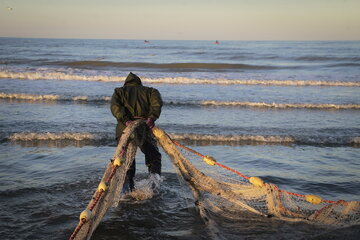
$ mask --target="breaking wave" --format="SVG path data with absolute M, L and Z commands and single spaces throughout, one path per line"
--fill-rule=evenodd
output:
M 89 102 L 109 102 L 112 98 L 108 96 L 96 97 L 80 96 L 68 97 L 57 95 L 38 95 L 34 94 L 16 93 L 6 93 L 0 92 L 0 99 L 12 99 L 16 100 L 37 101 L 68 101 Z
M 183 134 L 169 134 L 175 140 L 189 140 L 194 141 L 217 142 L 251 142 L 274 143 L 293 143 L 297 141 L 293 137 L 285 136 L 280 136 L 240 135 L 217 135 L 195 134 L 189 134 L 185 133 Z M 76 141 L 103 139 L 100 135 L 89 133 L 73 133 L 69 132 L 61 133 L 53 133 L 48 132 L 44 133 L 15 133 L 6 138 L 11 141 L 28 141 L 45 140 L 49 141 L 60 140 L 78 140 Z M 107 137 L 111 138 L 111 134 L 108 134 Z
M 241 107 L 262 108 L 285 109 L 316 109 L 333 110 L 352 109 L 359 110 L 360 108 L 360 104 L 309 104 L 297 103 L 293 104 L 283 103 L 274 103 L 252 102 L 247 102 L 225 101 L 203 101 L 202 100 L 201 105 L 208 106 L 224 106 Z
M 96 138 L 97 137 L 93 134 L 89 133 L 74 133 L 70 132 L 60 133 L 51 133 L 48 132 L 44 133 L 15 133 L 9 136 L 8 139 L 12 141 L 22 141 L 43 140 L 48 140 L 52 141 L 57 140 L 75 140 L 79 141 L 86 140 L 92 140 Z
M 142 81 L 145 83 L 154 84 L 184 84 L 189 85 L 193 84 L 214 85 L 253 85 L 276 86 L 318 86 L 341 87 L 360 87 L 360 82 L 334 81 L 296 80 L 258 80 L 254 79 L 244 80 L 215 79 L 201 79 L 180 77 L 168 78 L 148 78 L 142 77 Z M 34 80 L 62 80 L 91 81 L 114 82 L 123 82 L 127 76 L 125 76 L 90 75 L 74 74 L 59 72 L 46 72 L 48 71 L 28 72 L 0 71 L 0 78 Z
M 210 100 L 206 101 L 191 101 L 193 102 L 185 101 L 182 102 L 178 101 L 165 101 L 165 105 L 182 106 L 207 106 L 238 107 L 278 109 L 305 109 L 340 110 L 360 110 L 360 104 L 313 104 L 297 103 L 293 104 L 283 103 L 275 103 L 253 102 L 222 101 L 217 101 Z M 9 99 L 29 101 L 62 101 L 87 102 L 94 102 L 98 103 L 105 102 L 109 102 L 112 98 L 109 96 L 94 97 L 84 96 L 77 96 L 69 97 L 57 95 L 42 95 L 19 93 L 6 93 L 0 92 L 0 99 Z
M 310 81 L 298 80 L 234 80 L 218 79 L 214 80 L 206 79 L 201 79 L 183 78 L 180 77 L 176 78 L 162 78 L 156 79 L 142 78 L 144 82 L 152 83 L 157 84 L 163 83 L 168 84 L 189 84 L 187 85 L 195 84 L 200 84 L 207 85 L 205 84 L 214 85 L 253 85 L 276 86 L 323 86 L 340 87 L 338 86 L 345 87 L 360 87 L 360 82 L 342 82 L 338 81 L 334 82 L 328 81 L 314 81 L 308 80 Z
M 282 145 L 297 144 L 320 146 L 331 146 L 335 145 L 358 146 L 360 145 L 360 137 L 343 137 L 309 136 L 294 136 L 272 135 L 232 135 L 210 134 L 180 133 L 169 133 L 170 137 L 174 140 L 179 141 L 184 141 L 190 144 L 216 145 L 218 144 L 222 145 L 251 144 L 278 144 Z M 24 132 L 20 133 L 12 133 L 5 139 L 9 141 L 19 142 L 46 141 L 44 142 L 59 141 L 66 141 L 71 140 L 79 142 L 83 141 L 85 144 L 90 140 L 90 144 L 114 144 L 114 137 L 112 133 L 90 133 L 86 132 L 82 133 L 78 132 L 71 132 L 49 133 L 51 132 L 37 133 Z
M 278 144 L 282 145 L 297 144 L 309 145 L 318 146 L 352 146 L 358 147 L 360 144 L 360 137 L 344 137 L 322 136 L 295 136 L 273 135 L 222 135 L 202 134 L 182 133 L 180 134 L 174 133 L 169 135 L 173 140 L 184 141 L 190 143 L 201 143 L 205 145 L 210 144 L 220 144 L 224 145 L 241 144 Z
M 278 143 L 293 143 L 297 141 L 292 137 L 286 136 L 270 136 L 248 135 L 213 135 L 193 134 L 170 134 L 171 137 L 175 140 L 185 140 L 200 141 L 221 142 L 257 142 Z
M 16 93 L 5 93 L 1 92 L 0 95 L 0 99 L 15 99 L 24 100 L 37 101 L 41 101 L 45 100 L 50 101 L 59 100 L 60 96 L 56 95 L 36 95 L 32 94 Z

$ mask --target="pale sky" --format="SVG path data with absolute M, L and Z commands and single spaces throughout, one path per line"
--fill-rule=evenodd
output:
M 163 40 L 360 40 L 360 0 L 0 0 L 0 37 L 66 38 L 134 39 Z

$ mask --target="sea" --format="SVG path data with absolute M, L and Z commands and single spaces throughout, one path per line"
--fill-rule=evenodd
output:
M 0 239 L 68 239 L 79 222 L 79 215 L 87 206 L 116 147 L 115 132 L 116 121 L 110 111 L 110 100 L 115 88 L 122 86 L 127 75 L 132 72 L 140 77 L 144 85 L 158 89 L 164 102 L 161 115 L 155 124 L 182 144 L 204 155 L 211 155 L 220 163 L 249 176 L 256 176 L 285 190 L 301 194 L 314 194 L 330 200 L 360 201 L 360 41 L 229 41 L 121 40 L 0 38 Z M 180 179 L 168 156 L 162 151 L 162 179 L 161 192 L 148 200 L 126 202 L 117 208 L 111 208 L 94 233 L 92 239 L 211 239 L 205 224 L 197 211 L 191 189 Z M 225 227 L 220 228 L 220 239 L 360 239 L 360 225 L 338 228 L 306 222 L 288 222 L 277 219 L 245 215 L 233 222 L 225 218 L 216 219 Z M 139 150 L 136 157 L 137 181 L 148 178 L 143 155 Z

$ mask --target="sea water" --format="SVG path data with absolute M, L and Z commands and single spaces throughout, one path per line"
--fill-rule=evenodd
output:
M 0 38 L 0 232 L 3 239 L 67 239 L 78 222 L 78 215 L 87 205 L 115 149 L 115 118 L 111 115 L 109 104 L 115 87 L 121 87 L 128 73 L 133 72 L 141 77 L 144 85 L 160 90 L 164 103 L 161 116 L 155 123 L 177 140 L 203 154 L 212 156 L 222 163 L 248 176 L 258 176 L 288 191 L 304 194 L 315 194 L 330 200 L 360 201 L 360 41 L 335 42 L 225 41 L 216 44 L 212 41 L 178 41 L 100 40 L 62 39 L 26 39 Z M 93 239 L 209 239 L 205 225 L 196 210 L 191 191 L 178 177 L 168 157 L 163 151 L 163 180 L 161 192 L 151 199 L 124 203 L 120 208 L 110 210 L 94 234 Z M 231 225 L 219 229 L 224 239 L 297 239 L 358 238 L 359 225 L 333 232 L 327 227 L 304 223 L 297 224 L 251 216 L 246 216 Z M 147 175 L 142 152 L 137 153 L 137 181 L 142 181 Z

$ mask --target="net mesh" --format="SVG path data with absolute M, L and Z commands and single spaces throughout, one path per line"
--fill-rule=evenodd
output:
M 156 127 L 153 132 L 159 142 L 165 151 L 170 157 L 173 163 L 177 168 L 179 173 L 192 188 L 200 214 L 207 221 L 209 218 L 209 209 L 213 213 L 225 215 L 231 218 L 234 216 L 233 212 L 246 211 L 269 217 L 274 216 L 287 221 L 307 221 L 315 223 L 338 226 L 340 227 L 358 224 L 360 224 L 360 201 L 355 201 L 347 202 L 342 200 L 338 201 L 332 201 L 319 199 L 311 200 L 315 195 L 304 195 L 293 193 L 279 189 L 275 184 L 265 183 L 260 186 L 250 182 L 251 179 L 245 176 L 242 177 L 236 176 L 228 170 L 206 164 L 204 161 L 199 161 L 199 154 L 195 155 L 193 150 L 179 147 L 180 144 L 175 144 L 166 132 Z
M 79 223 L 72 235 L 69 239 L 90 239 L 91 235 L 103 218 L 110 206 L 117 207 L 121 196 L 121 191 L 124 184 L 126 173 L 135 157 L 137 148 L 135 138 L 136 128 L 144 122 L 139 120 L 134 122 L 126 128 L 119 142 L 112 160 L 107 166 L 101 181 L 106 183 L 107 187 L 106 191 L 104 192 L 99 191 L 99 189 L 95 191 L 86 209 L 91 211 L 91 216 L 85 221 L 80 219 Z M 121 165 L 117 168 L 113 163 L 116 158 L 120 158 Z

